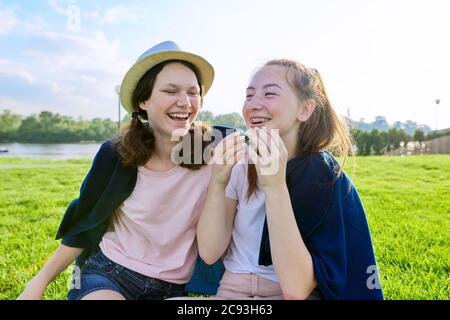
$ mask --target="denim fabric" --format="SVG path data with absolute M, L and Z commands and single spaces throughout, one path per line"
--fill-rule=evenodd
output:
M 88 294 L 100 290 L 110 290 L 115 291 L 121 294 L 128 300 L 158 300 L 182 296 L 184 295 L 184 284 L 175 284 L 143 275 L 126 268 L 112 261 L 100 251 L 89 257 L 80 271 L 79 287 L 72 288 L 68 293 L 68 300 L 79 300 Z

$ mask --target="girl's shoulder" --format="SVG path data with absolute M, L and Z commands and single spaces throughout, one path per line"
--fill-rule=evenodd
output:
M 288 183 L 297 183 L 300 179 L 304 182 L 308 181 L 320 184 L 326 184 L 336 180 L 339 175 L 340 165 L 331 153 L 327 151 L 319 152 L 295 158 L 290 160 L 287 165 L 287 173 Z
M 321 152 L 315 153 L 311 155 L 310 164 L 312 166 L 310 167 L 327 174 L 328 176 L 332 176 L 335 177 L 337 173 L 338 173 L 340 169 L 340 165 L 336 158 L 328 151 L 325 151 Z
M 113 140 L 109 140 L 102 143 L 99 149 L 94 157 L 90 171 L 91 173 L 98 172 L 112 172 L 112 171 L 120 160 L 119 154 L 117 150 L 115 142 Z
M 116 157 L 118 156 L 117 145 L 115 141 L 113 140 L 109 140 L 105 141 L 101 144 L 96 156 L 105 157 Z

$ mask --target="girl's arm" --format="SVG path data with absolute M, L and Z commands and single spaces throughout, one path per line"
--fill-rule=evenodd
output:
M 237 200 L 229 199 L 225 197 L 225 189 L 230 179 L 233 166 L 245 153 L 245 148 L 244 137 L 238 136 L 238 133 L 233 133 L 222 140 L 214 150 L 214 154 L 211 177 L 208 189 L 207 198 L 197 228 L 197 239 L 200 257 L 208 264 L 214 264 L 225 252 L 231 239 L 234 217 L 236 212 Z
M 257 169 L 259 185 L 265 193 L 266 199 L 266 210 L 272 261 L 284 295 L 286 299 L 306 299 L 317 285 L 314 273 L 312 258 L 303 241 L 296 222 L 286 182 L 286 169 L 288 153 L 284 144 L 278 133 L 273 131 L 269 132 L 264 129 L 247 131 L 250 141 L 249 154 Z
M 273 265 L 278 277 L 284 295 L 286 299 L 305 300 L 317 285 L 314 274 L 312 258 L 307 248 L 304 243 L 295 220 L 288 190 L 286 184 L 284 187 L 273 190 L 266 189 L 266 200 L 267 220 L 269 232 L 269 238 Z
M 28 282 L 26 288 L 18 298 L 18 300 L 41 300 L 45 290 L 50 283 L 63 271 L 81 254 L 84 249 L 80 248 L 73 248 L 61 244 L 54 253 L 37 275 L 33 279 Z
M 208 264 L 213 264 L 224 255 L 230 241 L 233 227 L 234 217 L 236 212 L 237 200 L 230 199 L 225 197 L 225 186 L 216 184 L 212 182 L 209 185 L 207 200 L 197 228 L 197 237 L 200 257 Z

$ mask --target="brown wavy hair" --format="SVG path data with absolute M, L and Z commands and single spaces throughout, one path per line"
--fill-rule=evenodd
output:
M 346 162 L 349 155 L 354 155 L 353 144 L 353 140 L 350 134 L 347 124 L 339 117 L 331 103 L 326 92 L 322 78 L 317 69 L 309 68 L 296 61 L 287 59 L 278 59 L 267 62 L 263 67 L 270 66 L 280 66 L 285 68 L 288 82 L 300 101 L 311 99 L 315 100 L 316 106 L 308 121 L 301 122 L 298 130 L 296 156 L 303 156 L 325 151 L 329 151 L 342 159 L 342 163 L 337 170 L 337 177 L 341 176 Z M 248 173 L 249 188 L 247 192 L 247 200 L 254 193 L 257 188 L 257 176 L 255 164 L 249 164 Z
M 130 122 L 121 129 L 119 134 L 113 141 L 117 151 L 121 157 L 124 166 L 141 166 L 146 164 L 149 160 L 155 148 L 155 138 L 150 124 L 141 122 L 141 119 L 148 120 L 147 112 L 139 107 L 140 103 L 147 101 L 151 96 L 155 81 L 157 76 L 167 64 L 174 63 L 180 63 L 191 69 L 196 75 L 200 91 L 201 103 L 203 102 L 204 92 L 204 87 L 201 81 L 200 74 L 198 70 L 195 66 L 188 62 L 180 60 L 170 60 L 161 63 L 148 70 L 140 80 L 133 92 L 132 98 L 133 108 L 135 112 L 139 112 L 139 117 L 132 118 Z M 202 166 L 206 164 L 202 156 L 202 159 L 201 164 L 195 163 L 194 158 L 198 159 L 195 155 L 194 150 L 195 140 L 200 138 L 211 129 L 208 125 L 202 123 L 198 124 L 193 123 L 187 134 L 183 139 L 183 143 L 190 143 L 190 157 L 191 161 L 188 163 L 181 162 L 180 166 L 193 170 L 197 170 Z M 202 139 L 202 155 L 204 150 L 210 143 L 207 139 Z M 185 139 L 188 134 L 190 139 Z M 180 155 L 183 155 L 181 150 Z

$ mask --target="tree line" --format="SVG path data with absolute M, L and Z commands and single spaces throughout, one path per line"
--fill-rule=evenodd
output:
M 118 122 L 107 119 L 96 118 L 91 120 L 86 120 L 81 118 L 76 119 L 47 111 L 43 111 L 36 115 L 24 116 L 12 113 L 10 110 L 4 110 L 0 115 L 0 143 L 10 143 L 14 142 L 23 143 L 69 143 L 92 142 L 101 142 L 111 138 L 117 134 L 118 130 Z M 237 113 L 223 114 L 215 116 L 209 111 L 203 111 L 198 114 L 197 120 L 217 125 L 224 125 L 236 128 L 245 129 L 245 124 L 241 116 Z M 129 114 L 120 120 L 122 125 L 130 120 Z
M 112 137 L 117 133 L 118 127 L 117 123 L 109 119 L 99 119 L 85 120 L 81 118 L 75 120 L 70 117 L 52 113 L 48 111 L 43 111 L 37 115 L 33 115 L 25 117 L 15 114 L 6 109 L 0 116 L 0 143 L 8 143 L 12 142 L 27 143 L 69 143 L 92 142 L 100 142 Z
M 353 128 L 350 131 L 354 139 L 357 152 L 358 155 L 381 155 L 385 153 L 399 148 L 401 144 L 405 145 L 409 142 L 422 142 L 448 135 L 450 135 L 450 129 L 448 129 L 426 133 L 420 129 L 416 129 L 413 135 L 409 135 L 404 129 L 392 128 L 386 131 L 379 131 L 378 129 L 374 129 L 371 131 L 363 131 L 359 129 Z
M 70 143 L 93 142 L 101 142 L 111 138 L 118 133 L 118 123 L 109 119 L 98 119 L 86 120 L 81 118 L 76 119 L 47 111 L 43 111 L 37 115 L 23 116 L 15 114 L 8 110 L 4 110 L 0 115 L 0 143 L 9 143 L 13 142 L 26 143 Z M 380 155 L 392 150 L 399 148 L 401 143 L 406 143 L 412 141 L 423 141 L 450 134 L 450 129 L 438 131 L 432 131 L 427 133 L 417 128 L 412 136 L 404 130 L 397 128 L 393 128 L 383 131 L 376 129 L 368 131 L 353 127 L 351 131 L 358 155 Z M 201 111 L 196 119 L 214 125 L 223 125 L 244 130 L 246 126 L 242 117 L 238 112 L 216 115 L 209 111 Z M 130 118 L 128 114 L 121 120 L 122 124 L 128 122 Z
M 399 148 L 402 142 L 406 145 L 409 141 L 417 141 L 421 142 L 442 136 L 450 134 L 450 130 L 432 131 L 426 126 L 420 126 L 420 130 L 415 122 L 408 121 L 404 124 L 400 122 L 394 123 L 394 126 L 402 126 L 405 128 L 400 128 L 396 127 L 390 128 L 384 117 L 377 117 L 375 122 L 368 124 L 361 122 L 354 122 L 344 117 L 350 127 L 350 131 L 355 143 L 355 148 L 358 155 L 381 155 L 392 150 Z M 245 130 L 246 128 L 245 122 L 240 114 L 236 113 L 225 114 L 216 116 L 211 112 L 207 111 L 201 111 L 197 119 L 216 125 L 224 125 Z M 367 128 L 359 128 L 360 125 L 365 125 Z M 379 126 L 384 129 L 375 128 Z M 410 135 L 408 132 L 414 132 Z

